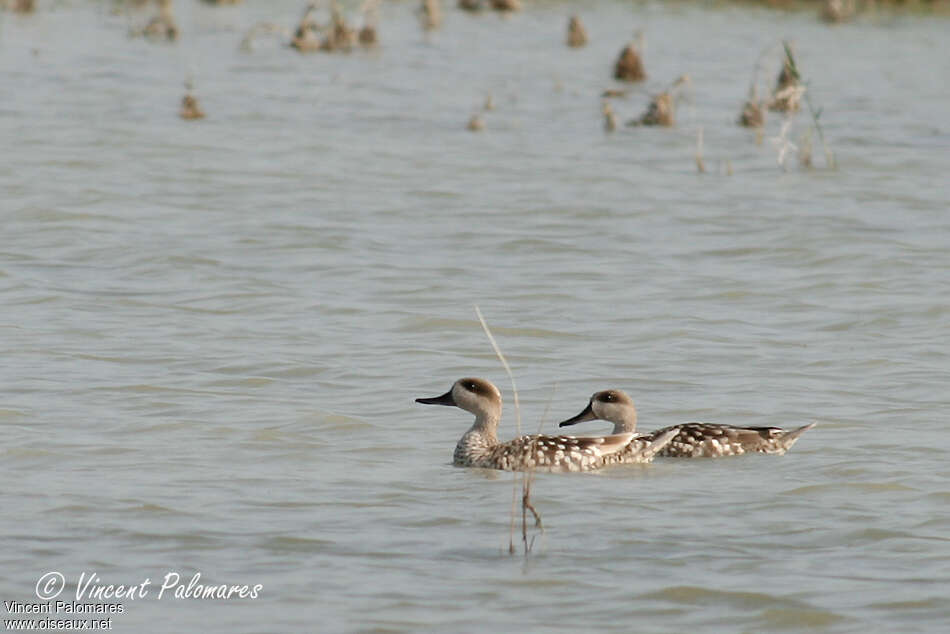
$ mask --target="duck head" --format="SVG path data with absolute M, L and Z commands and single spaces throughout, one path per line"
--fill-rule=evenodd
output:
M 427 398 L 417 398 L 416 403 L 451 406 L 458 407 L 475 415 L 478 421 L 489 421 L 496 422 L 500 419 L 502 407 L 502 400 L 500 392 L 489 380 L 468 377 L 457 380 L 449 391 L 440 396 Z
M 605 420 L 614 424 L 613 434 L 635 432 L 637 420 L 636 410 L 632 399 L 621 390 L 612 389 L 597 392 L 592 395 L 586 408 L 575 416 L 559 423 L 559 427 L 564 427 L 592 420 Z

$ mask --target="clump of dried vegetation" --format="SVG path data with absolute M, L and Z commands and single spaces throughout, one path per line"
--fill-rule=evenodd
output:
M 205 118 L 205 114 L 199 105 L 196 97 L 188 91 L 183 97 L 179 114 L 182 119 L 187 120 L 193 120 Z
M 796 64 L 791 47 L 788 42 L 783 42 L 783 48 L 785 55 L 785 66 L 799 83 L 804 100 L 811 118 L 811 127 L 806 130 L 805 134 L 801 137 L 798 149 L 798 156 L 800 164 L 805 167 L 815 167 L 813 160 L 813 136 L 817 136 L 822 147 L 825 160 L 825 168 L 836 169 L 836 163 L 834 155 L 826 141 L 820 119 L 822 112 L 820 108 L 816 109 L 812 102 L 805 83 L 801 81 L 801 75 Z
M 488 5 L 494 10 L 500 12 L 514 12 L 522 10 L 521 0 L 488 0 Z M 457 5 L 459 9 L 470 12 L 480 12 L 485 8 L 482 0 L 458 0 Z
M 0 7 L 13 12 L 24 14 L 35 12 L 36 5 L 35 0 L 4 0 Z
M 744 104 L 738 119 L 739 125 L 746 127 L 757 129 L 762 128 L 765 122 L 765 107 L 761 100 L 758 99 L 756 94 L 753 92 Z
M 588 38 L 586 30 L 579 16 L 573 14 L 569 19 L 567 33 L 567 43 L 568 47 L 576 48 L 585 46 L 588 42 Z
M 318 7 L 317 3 L 312 2 L 307 5 L 295 31 L 291 41 L 290 46 L 302 52 L 319 50 L 321 45 L 320 35 L 324 27 L 313 18 L 313 14 L 317 11 Z
M 635 126 L 655 126 L 672 127 L 674 124 L 674 103 L 672 93 L 665 91 L 652 97 L 646 111 L 638 118 L 629 122 L 628 125 Z
M 780 72 L 777 78 L 775 87 L 768 103 L 768 108 L 773 111 L 784 112 L 797 112 L 800 107 L 800 102 L 805 90 L 803 86 L 789 46 L 785 44 L 786 55 Z
M 194 90 L 193 81 L 189 78 L 185 83 L 186 92 L 182 99 L 179 115 L 183 120 L 195 120 L 205 118 L 205 113 L 201 108 L 196 97 L 194 95 Z
M 314 15 L 319 7 L 318 2 L 312 2 L 307 5 L 290 42 L 290 46 L 301 52 L 323 51 L 328 52 L 349 52 L 358 44 L 366 48 L 375 47 L 379 43 L 378 28 L 378 0 L 366 0 L 360 7 L 359 11 L 362 15 L 362 26 L 359 30 L 350 26 L 340 5 L 336 0 L 332 0 L 329 9 L 329 23 L 322 24 L 315 19 Z
M 821 144 L 825 160 L 825 167 L 833 169 L 836 165 L 834 156 L 826 141 L 820 121 L 821 111 L 812 104 L 807 84 L 803 79 L 790 43 L 783 40 L 781 66 L 773 90 L 767 99 L 758 99 L 758 77 L 764 60 L 774 48 L 764 50 L 756 63 L 749 90 L 749 95 L 737 120 L 738 124 L 756 130 L 756 143 L 761 143 L 764 135 L 766 110 L 782 113 L 785 117 L 778 134 L 770 139 L 777 151 L 777 163 L 785 169 L 789 157 L 796 153 L 800 165 L 804 167 L 816 167 L 813 152 L 816 137 Z M 806 105 L 812 123 L 800 137 L 797 144 L 792 139 L 792 130 L 795 114 L 801 110 L 802 102 Z
M 375 47 L 378 43 L 378 32 L 377 34 L 379 0 L 366 0 L 361 7 L 361 12 L 363 21 L 362 26 L 358 32 L 358 40 L 361 45 L 368 48 Z
M 672 127 L 675 122 L 675 100 L 689 84 L 690 80 L 689 75 L 683 75 L 678 78 L 664 91 L 652 97 L 646 111 L 638 118 L 628 122 L 627 126 L 651 126 Z
M 344 16 L 339 3 L 334 0 L 331 4 L 331 21 L 324 38 L 319 49 L 330 52 L 337 51 L 350 51 L 357 40 L 357 31 L 349 26 Z
M 484 130 L 485 124 L 483 116 L 479 113 L 476 113 L 471 116 L 466 126 L 469 131 L 478 132 Z
M 158 7 L 158 14 L 154 16 L 142 27 L 130 31 L 130 36 L 143 36 L 148 39 L 155 41 L 161 40 L 170 41 L 174 41 L 178 38 L 179 32 L 174 16 L 172 0 L 156 0 Z
M 763 61 L 768 49 L 760 54 L 754 66 L 747 99 L 743 105 L 737 121 L 740 126 L 751 128 L 757 131 L 757 142 L 761 143 L 762 135 L 761 131 L 764 127 L 768 108 L 768 101 L 759 97 L 758 78 Z
M 485 129 L 485 121 L 484 114 L 495 109 L 495 104 L 494 99 L 491 93 L 486 95 L 486 96 L 481 108 L 474 113 L 470 118 L 466 126 L 469 131 L 475 132 L 479 132 Z
M 500 12 L 514 12 L 522 10 L 522 5 L 520 0 L 490 0 L 491 8 Z
M 635 82 L 644 80 L 647 76 L 642 59 L 642 53 L 645 47 L 642 32 L 638 32 L 635 36 L 635 40 L 627 44 L 621 51 L 615 63 L 614 70 L 614 78 L 622 81 Z

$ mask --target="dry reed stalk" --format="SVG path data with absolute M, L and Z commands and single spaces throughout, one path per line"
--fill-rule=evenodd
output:
M 810 98 L 806 93 L 805 101 L 812 119 L 814 129 L 816 131 L 823 148 L 827 168 L 832 169 L 837 169 L 836 161 L 833 153 L 824 136 L 822 128 L 819 121 L 822 109 L 815 110 Z
M 756 130 L 757 143 L 761 145 L 762 137 L 761 131 L 765 123 L 765 114 L 768 103 L 758 97 L 758 77 L 766 57 L 775 46 L 770 46 L 761 52 L 756 60 L 750 82 L 747 101 L 743 104 L 743 108 L 737 120 L 738 125 L 752 128 Z
M 697 135 L 697 147 L 695 157 L 697 168 L 700 173 L 705 173 L 706 171 L 703 159 L 703 128 L 699 127 Z
M 536 536 L 532 536 L 530 543 L 527 537 L 527 510 L 531 511 L 535 522 L 535 526 L 544 536 L 544 528 L 541 516 L 531 502 L 531 488 L 534 478 L 534 470 L 531 469 L 523 473 L 522 482 L 522 538 L 525 557 L 531 552 Z M 537 450 L 537 442 L 550 408 L 550 404 L 556 391 L 556 385 L 552 392 L 538 425 L 538 429 L 530 447 L 530 453 L 534 454 Z
M 800 138 L 798 152 L 799 164 L 803 167 L 809 168 L 813 167 L 812 154 L 813 145 L 811 131 L 809 128 Z
M 608 100 L 604 100 L 602 104 L 602 113 L 604 117 L 604 130 L 609 133 L 615 131 L 617 127 L 617 118 Z
M 514 396 L 514 403 L 516 418 L 516 429 L 519 436 L 521 435 L 521 426 L 520 403 L 519 398 L 512 371 L 507 361 L 502 353 L 487 324 L 478 306 L 474 306 L 476 314 L 485 333 L 489 340 L 494 352 L 502 364 L 511 383 Z
M 789 118 L 783 123 L 778 136 L 771 139 L 777 150 L 777 163 L 783 170 L 786 169 L 785 162 L 786 156 L 792 151 L 797 152 L 798 148 L 789 138 L 789 133 L 793 120 Z
M 515 527 L 516 506 L 517 494 L 517 487 L 513 486 L 512 491 L 512 495 L 510 511 L 509 536 L 509 548 L 508 546 L 509 555 L 514 555 L 515 553 L 514 539 Z
M 812 120 L 812 125 L 822 145 L 827 168 L 836 169 L 835 157 L 826 140 L 820 123 L 821 109 L 816 109 L 806 88 L 806 83 L 802 81 L 800 72 L 797 67 L 790 45 L 787 41 L 782 41 L 785 57 L 782 73 L 779 77 L 779 85 L 782 85 L 783 78 L 787 78 L 788 85 L 781 92 L 791 92 L 793 101 L 793 111 L 798 111 L 799 103 L 803 97 Z M 801 165 L 812 167 L 812 141 L 810 133 L 803 140 L 803 146 L 798 148 L 789 142 L 785 144 L 780 152 L 780 163 L 783 163 L 783 152 L 789 147 L 798 150 Z M 782 137 L 784 137 L 787 130 L 783 127 Z M 779 92 L 772 100 L 782 96 Z
M 527 528 L 527 511 L 530 510 L 535 520 L 535 527 L 539 529 L 543 536 L 544 530 L 540 515 L 532 503 L 530 498 L 531 494 L 531 487 L 533 480 L 533 470 L 523 473 L 522 480 L 522 539 L 525 557 L 531 552 L 534 544 L 535 537 L 533 535 L 529 543 Z M 512 552 L 512 545 L 510 544 L 509 552 Z M 535 447 L 533 443 L 531 450 L 534 451 Z
M 524 555 L 527 556 L 532 550 L 536 536 L 533 535 L 529 543 L 527 529 L 527 511 L 531 510 L 535 523 L 535 527 L 540 530 L 542 536 L 544 533 L 544 528 L 541 517 L 531 501 L 531 488 L 534 478 L 534 470 L 530 469 L 522 473 L 522 539 L 524 550 Z M 549 409 L 550 400 L 539 423 L 537 434 L 540 434 Z M 533 455 L 537 450 L 538 435 L 532 440 L 529 451 Z M 513 546 L 510 541 L 509 552 L 513 552 Z
M 522 497 L 522 539 L 525 557 L 529 554 L 534 544 L 534 536 L 529 543 L 527 531 L 527 512 L 530 510 L 535 520 L 535 524 L 543 536 L 544 529 L 541 517 L 531 501 L 531 485 L 533 478 L 533 469 L 521 472 Z M 515 406 L 517 435 L 521 437 L 521 424 L 520 403 L 517 389 L 512 371 L 490 330 L 478 306 L 474 305 L 474 309 L 481 325 L 496 355 L 502 364 L 511 383 Z M 514 555 L 514 520 L 512 512 L 511 530 L 509 537 L 509 553 Z M 531 452 L 535 452 L 537 439 L 532 440 Z M 517 471 L 514 475 L 514 483 L 517 487 Z M 514 498 L 515 494 L 513 489 L 512 511 L 514 510 Z M 538 429 L 543 423 L 543 417 Z
M 442 13 L 440 0 L 423 0 L 418 11 L 420 22 L 424 30 L 432 30 L 438 28 L 442 22 Z

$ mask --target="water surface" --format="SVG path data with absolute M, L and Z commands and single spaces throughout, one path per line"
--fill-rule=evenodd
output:
M 151 578 L 156 590 L 114 618 L 115 631 L 639 631 L 941 631 L 949 619 L 950 534 L 947 406 L 950 360 L 948 51 L 945 20 L 885 13 L 829 28 L 809 13 L 672 4 L 534 3 L 510 19 L 447 10 L 442 30 L 424 36 L 407 1 L 382 6 L 378 51 L 300 55 L 263 36 L 250 54 L 237 48 L 246 30 L 261 20 L 294 25 L 301 2 L 247 3 L 230 9 L 179 1 L 180 42 L 160 45 L 127 36 L 149 13 L 112 13 L 108 2 L 46 4 L 33 16 L 0 15 L 2 246 L 0 250 L 0 423 L 3 435 L 0 598 L 27 601 L 45 571 L 63 571 L 71 594 L 80 573 L 95 571 L 105 583 L 130 584 Z M 516 434 L 510 384 L 474 317 L 475 303 L 484 311 L 517 376 L 523 429 L 554 432 L 554 422 L 580 411 L 592 391 L 617 386 L 635 397 L 644 430 L 693 419 L 746 425 L 818 423 L 787 456 L 657 463 L 599 474 L 539 476 L 532 497 L 547 527 L 529 558 L 508 556 L 513 476 L 452 468 L 451 449 L 470 422 L 464 411 L 416 406 L 414 397 L 442 394 L 461 375 L 485 376 L 502 387 L 507 405 L 501 436 Z M 839 168 L 776 165 L 781 116 L 770 115 L 763 143 L 735 124 L 758 55 L 765 49 L 763 86 L 772 82 L 783 37 L 791 41 Z M 622 120 L 639 116 L 650 97 L 686 72 L 691 79 L 674 129 L 601 130 L 600 98 L 619 48 L 638 27 L 646 32 L 648 81 L 613 103 Z M 155 599 L 158 583 L 169 570 L 213 584 L 263 584 L 259 599 L 221 601 Z M 567 16 L 578 9 L 593 40 L 584 50 L 563 46 Z M 176 117 L 187 76 L 208 116 L 193 123 Z M 479 135 L 464 128 L 489 93 L 496 105 Z M 811 120 L 801 112 L 787 134 L 797 144 Z M 707 173 L 697 173 L 694 156 L 701 126 Z

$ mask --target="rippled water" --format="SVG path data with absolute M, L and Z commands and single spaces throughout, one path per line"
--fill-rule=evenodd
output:
M 151 596 L 124 602 L 115 631 L 714 631 L 937 632 L 950 620 L 950 436 L 947 419 L 950 354 L 949 83 L 947 20 L 885 12 L 831 28 L 810 13 L 670 4 L 587 3 L 580 8 L 593 42 L 576 52 L 562 45 L 567 16 L 577 5 L 537 2 L 510 19 L 447 10 L 443 29 L 425 37 L 405 1 L 382 6 L 378 52 L 300 56 L 263 35 L 251 54 L 237 50 L 244 32 L 261 19 L 292 26 L 302 2 L 248 3 L 230 9 L 179 1 L 180 42 L 165 46 L 127 37 L 148 12 L 112 13 L 110 3 L 43 3 L 33 16 L 0 15 L 2 247 L 0 251 L 0 418 L 4 482 L 0 520 L 0 599 L 30 601 L 41 574 L 61 570 L 73 596 L 81 573 L 96 573 L 104 584 L 153 583 Z M 616 386 L 635 396 L 644 430 L 694 419 L 745 425 L 819 423 L 785 456 L 671 462 L 590 475 L 539 475 L 532 494 L 546 528 L 529 557 L 508 555 L 513 476 L 453 468 L 452 447 L 471 421 L 463 411 L 418 406 L 413 398 L 441 394 L 460 375 L 486 376 L 503 388 L 508 404 L 500 435 L 515 434 L 510 385 L 475 318 L 474 303 L 485 313 L 517 376 L 524 429 L 544 428 L 580 410 L 593 390 Z M 766 84 L 774 77 L 780 39 L 790 38 L 839 167 L 776 165 L 780 116 L 771 116 L 763 144 L 733 124 L 761 50 Z M 674 129 L 601 130 L 600 97 L 618 49 L 637 27 L 646 32 L 648 81 L 613 103 L 622 120 L 640 115 L 648 98 L 684 72 L 692 77 Z M 258 599 L 215 601 L 155 597 L 168 571 L 211 584 L 263 584 Z M 208 118 L 187 123 L 176 116 L 188 75 Z M 479 135 L 463 128 L 490 92 L 496 104 Z M 697 174 L 693 153 L 702 126 L 707 174 Z M 811 119 L 802 112 L 788 134 L 796 143 Z

